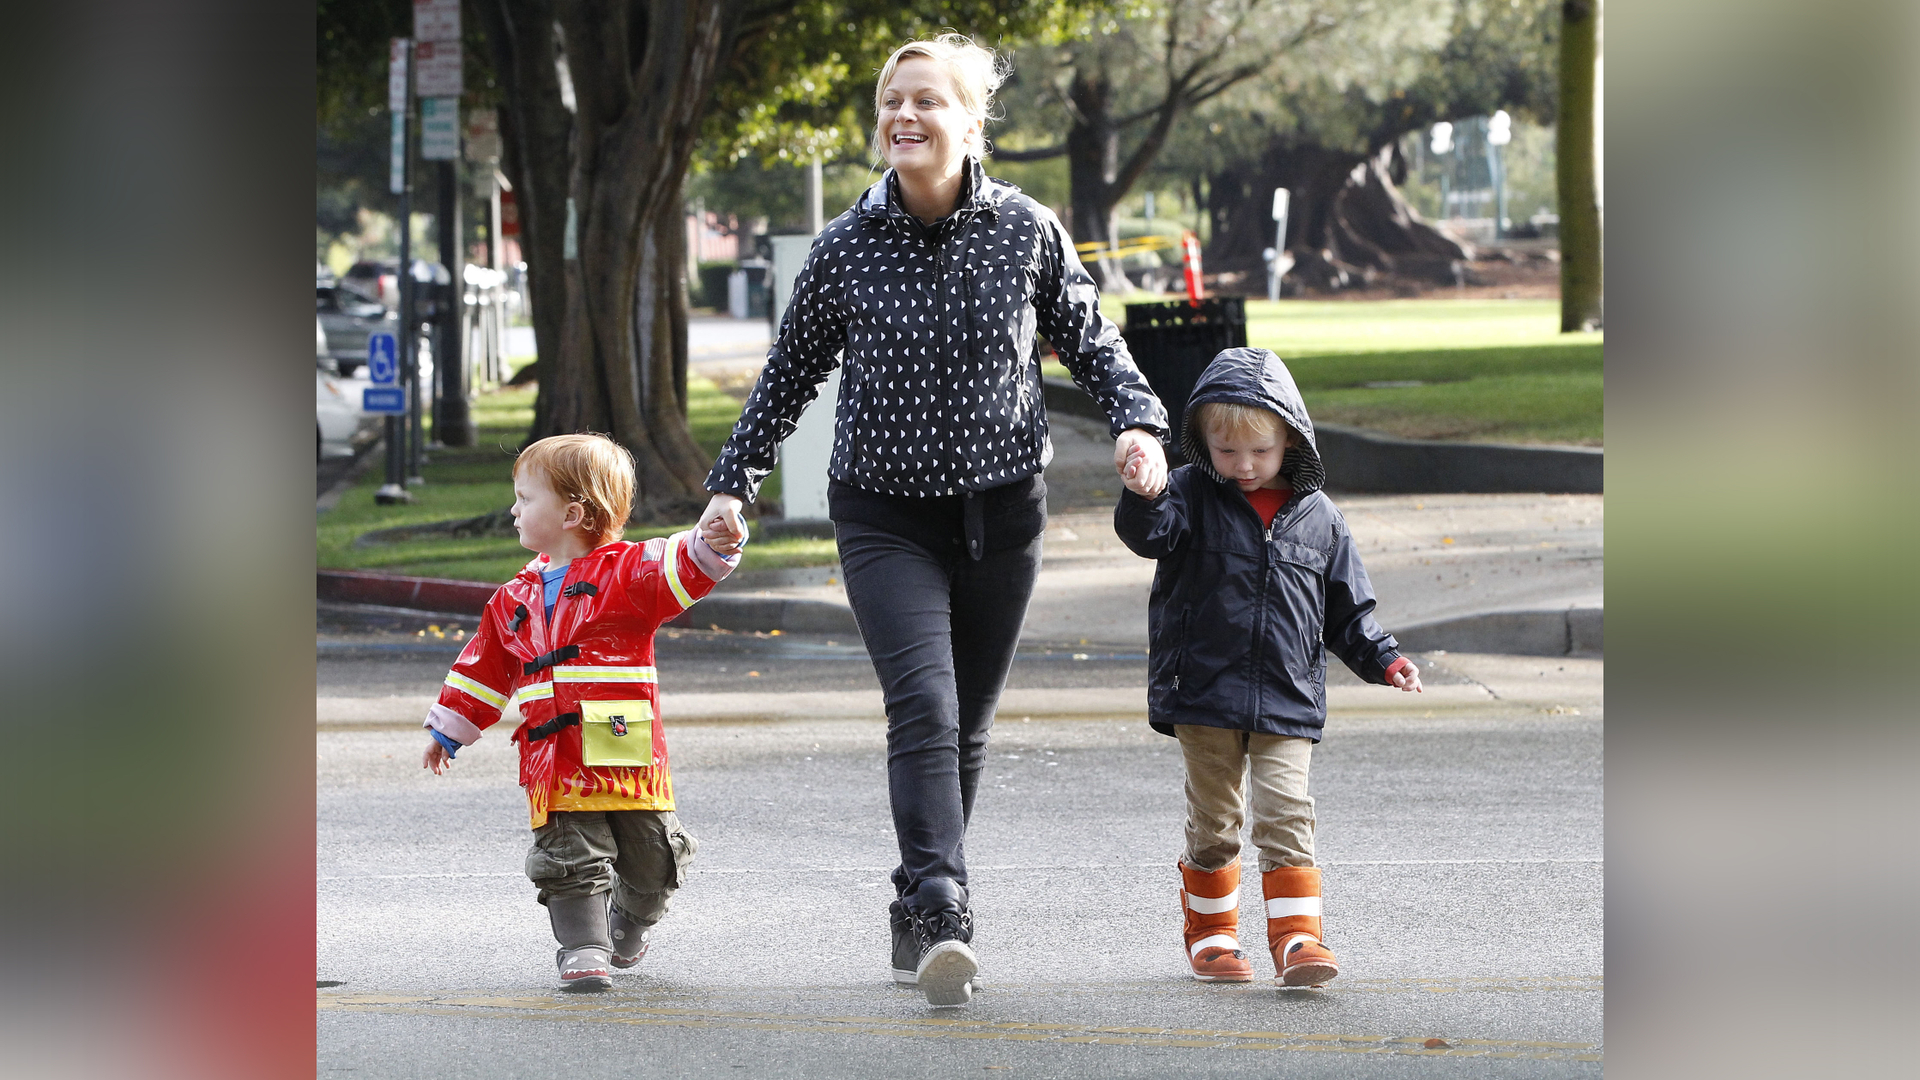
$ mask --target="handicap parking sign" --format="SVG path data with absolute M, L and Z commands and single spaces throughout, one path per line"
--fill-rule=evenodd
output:
M 377 385 L 390 385 L 395 383 L 398 371 L 396 338 L 393 334 L 382 332 L 371 334 L 368 339 L 368 355 L 367 370 L 369 381 Z
M 387 414 L 404 414 L 407 410 L 405 388 L 397 386 L 368 386 L 363 389 L 363 411 L 368 413 Z

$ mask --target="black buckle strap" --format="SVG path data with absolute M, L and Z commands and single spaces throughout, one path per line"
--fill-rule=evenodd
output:
M 568 645 L 553 650 L 523 664 L 523 674 L 530 675 L 562 661 L 574 659 L 580 655 L 580 648 L 576 645 Z
M 562 592 L 562 596 L 571 597 L 580 595 L 595 596 L 599 590 L 594 583 L 581 581 L 567 586 Z
M 578 712 L 559 715 L 548 721 L 527 729 L 525 739 L 529 743 L 545 739 L 568 727 L 579 725 L 582 721 Z
M 517 604 L 513 614 L 508 624 L 509 634 L 517 634 L 520 628 L 529 619 L 529 612 L 524 604 Z

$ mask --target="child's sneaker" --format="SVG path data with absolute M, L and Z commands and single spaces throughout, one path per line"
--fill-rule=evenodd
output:
M 554 935 L 560 946 L 556 955 L 562 987 L 571 991 L 603 991 L 611 988 L 612 950 L 609 939 L 608 898 L 603 895 L 550 897 L 547 904 Z
M 1324 944 L 1309 934 L 1297 933 L 1286 937 L 1274 951 L 1278 979 L 1284 986 L 1320 986 L 1338 975 L 1339 969 L 1333 954 Z
M 1269 947 L 1275 964 L 1277 981 L 1286 986 L 1319 986 L 1338 975 L 1339 968 L 1332 953 L 1322 942 L 1321 873 L 1315 867 L 1280 867 L 1263 874 L 1262 883 L 1267 906 Z
M 614 968 L 625 970 L 634 967 L 644 958 L 650 945 L 650 929 L 630 918 L 616 906 L 609 905 L 609 930 L 612 943 L 611 963 Z
M 612 988 L 610 965 L 612 961 L 611 951 L 603 947 L 590 945 L 571 949 L 557 949 L 557 963 L 563 989 L 575 992 L 605 991 Z
M 1205 872 L 1188 865 L 1182 860 L 1178 865 L 1182 878 L 1181 902 L 1184 917 L 1183 936 L 1187 955 L 1194 977 L 1201 981 L 1247 982 L 1252 980 L 1252 965 L 1237 941 L 1240 862 L 1236 860 L 1219 871 Z

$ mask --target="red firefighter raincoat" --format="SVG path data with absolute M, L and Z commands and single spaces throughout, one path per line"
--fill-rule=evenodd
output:
M 545 554 L 533 560 L 490 598 L 478 629 L 450 671 L 427 724 L 465 745 L 499 720 L 509 700 L 519 707 L 522 722 L 512 736 L 521 749 L 520 782 L 528 796 L 532 828 L 543 826 L 550 812 L 594 810 L 671 810 L 675 808 L 667 749 L 661 725 L 653 642 L 657 628 L 711 591 L 717 581 L 702 570 L 689 549 L 694 534 L 684 532 L 639 543 L 620 541 L 602 546 L 570 562 L 550 625 L 545 615 L 541 573 L 549 564 Z M 582 702 L 646 702 L 651 733 L 650 766 L 589 766 L 583 762 Z

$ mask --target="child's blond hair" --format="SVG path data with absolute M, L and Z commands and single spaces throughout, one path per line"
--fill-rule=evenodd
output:
M 952 80 L 960 107 L 972 118 L 984 124 L 992 119 L 993 96 L 1011 72 L 1010 66 L 993 51 L 958 33 L 945 33 L 929 39 L 910 42 L 895 50 L 879 71 L 875 86 L 876 120 L 881 109 L 885 90 L 901 61 L 914 58 L 927 58 L 941 65 Z M 984 153 L 983 137 L 968 148 L 969 156 L 978 160 Z M 877 129 L 874 142 L 876 150 L 880 145 Z
M 636 482 L 632 453 L 608 436 L 590 433 L 553 436 L 536 441 L 517 456 L 512 474 L 518 479 L 524 469 L 538 469 L 556 493 L 568 502 L 581 503 L 584 513 L 583 531 L 593 548 L 620 539 L 631 511 Z
M 1280 436 L 1288 448 L 1299 445 L 1300 437 L 1297 432 L 1276 413 L 1268 409 L 1234 402 L 1207 402 L 1196 407 L 1194 420 L 1205 437 L 1246 438 L 1271 435 Z

